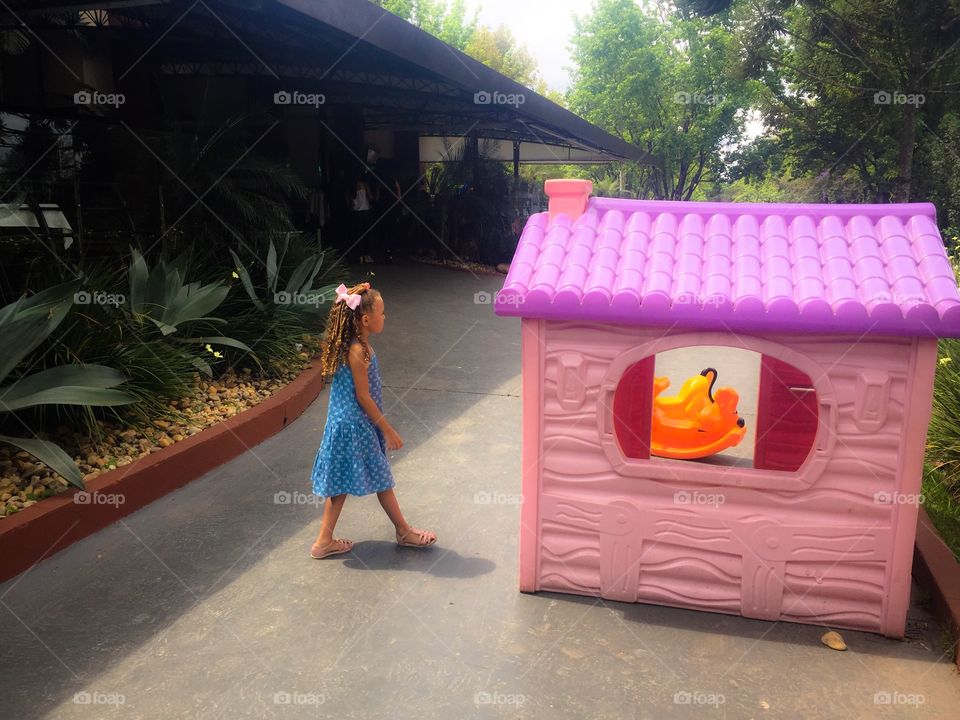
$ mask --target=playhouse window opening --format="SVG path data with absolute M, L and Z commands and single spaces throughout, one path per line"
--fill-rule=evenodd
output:
M 629 366 L 619 381 L 614 397 L 614 432 L 621 452 L 626 458 L 660 463 L 691 462 L 768 470 L 797 471 L 813 449 L 818 426 L 818 396 L 809 375 L 789 364 L 758 352 L 735 347 L 701 345 L 671 349 L 643 359 Z

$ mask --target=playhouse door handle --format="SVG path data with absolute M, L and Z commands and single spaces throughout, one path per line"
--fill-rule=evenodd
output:
M 602 431 L 604 435 L 613 435 L 613 406 L 615 390 L 610 388 L 604 388 L 601 395 L 602 401 L 601 409 L 602 425 Z
M 832 452 L 836 438 L 836 403 L 832 400 L 822 400 L 819 404 L 819 410 L 817 440 L 817 452 L 824 454 L 828 454 Z

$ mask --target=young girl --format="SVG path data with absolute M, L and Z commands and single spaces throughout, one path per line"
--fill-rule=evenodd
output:
M 368 341 L 370 335 L 382 332 L 385 318 L 383 297 L 366 282 L 348 290 L 342 283 L 337 289 L 337 296 L 331 309 L 321 359 L 324 375 L 332 380 L 325 431 L 312 469 L 313 494 L 326 498 L 322 523 L 318 537 L 311 550 L 311 556 L 316 559 L 351 551 L 352 541 L 333 538 L 333 531 L 348 493 L 359 496 L 376 492 L 381 505 L 395 526 L 397 544 L 422 548 L 436 542 L 435 533 L 410 527 L 402 515 L 393 489 L 395 485 L 385 452 L 402 447 L 403 441 L 384 416 L 382 410 L 382 387 L 377 357 Z

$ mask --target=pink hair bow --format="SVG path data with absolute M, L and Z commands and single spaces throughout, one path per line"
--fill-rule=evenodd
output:
M 351 310 L 355 310 L 360 304 L 362 299 L 359 294 L 350 295 L 345 284 L 341 284 L 336 290 L 337 296 L 335 303 L 344 301 Z

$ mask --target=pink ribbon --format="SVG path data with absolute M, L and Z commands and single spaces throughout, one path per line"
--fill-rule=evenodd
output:
M 336 290 L 337 296 L 335 303 L 344 301 L 351 310 L 355 310 L 360 304 L 362 299 L 359 294 L 350 295 L 345 284 L 341 284 Z

